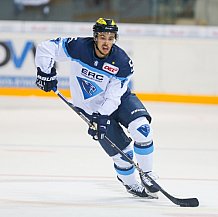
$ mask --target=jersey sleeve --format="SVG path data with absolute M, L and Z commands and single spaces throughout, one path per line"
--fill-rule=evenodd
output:
M 41 42 L 37 47 L 36 51 L 35 60 L 36 67 L 40 67 L 42 71 L 49 74 L 51 70 L 51 69 L 54 65 L 55 62 L 64 61 L 65 61 L 69 60 L 69 56 L 65 48 L 67 46 L 65 45 L 69 43 L 74 39 L 68 38 L 58 38 L 54 40 L 49 40 Z
M 127 62 L 126 66 L 123 66 L 120 70 L 120 71 L 116 76 L 112 77 L 109 83 L 105 92 L 105 100 L 101 107 L 99 108 L 98 112 L 103 115 L 110 115 L 117 109 L 121 102 L 121 98 L 126 91 L 127 91 L 129 82 L 130 82 L 133 72 L 133 65 L 131 60 L 127 61 Z

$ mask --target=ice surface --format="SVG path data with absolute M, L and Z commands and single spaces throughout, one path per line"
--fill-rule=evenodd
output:
M 144 216 L 151 217 L 218 217 L 218 144 L 217 140 L 218 124 L 218 106 L 194 104 L 150 103 L 145 104 L 153 118 L 154 139 L 155 143 L 154 170 L 160 177 L 158 183 L 171 194 L 179 198 L 196 197 L 200 200 L 200 206 L 196 208 L 183 208 L 175 205 L 160 193 L 158 200 L 137 199 L 128 194 L 116 179 L 111 159 L 107 156 L 99 145 L 87 135 L 87 126 L 76 114 L 57 98 L 11 97 L 0 97 L 0 217 L 93 217 L 122 217 L 140 217 Z

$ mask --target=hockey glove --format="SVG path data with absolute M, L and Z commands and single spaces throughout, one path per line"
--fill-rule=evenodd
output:
M 104 139 L 105 136 L 107 132 L 107 129 L 110 124 L 110 120 L 108 115 L 101 115 L 98 113 L 93 113 L 92 116 L 91 123 L 93 126 L 94 127 L 89 127 L 88 132 L 88 134 L 92 136 L 94 140 L 100 140 Z
M 41 71 L 41 70 L 38 66 L 37 69 L 37 74 L 36 85 L 41 89 L 46 92 L 50 92 L 53 88 L 57 88 L 57 83 L 58 83 L 56 75 L 56 70 L 53 66 L 53 68 L 51 68 L 51 73 L 49 74 L 47 74 Z

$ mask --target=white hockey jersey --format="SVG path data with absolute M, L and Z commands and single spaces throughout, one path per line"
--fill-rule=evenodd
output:
M 92 37 L 87 37 L 85 38 L 57 38 L 56 40 L 44 41 L 37 46 L 35 61 L 36 66 L 41 68 L 42 71 L 49 74 L 53 66 L 56 61 L 65 61 L 67 60 L 72 62 L 72 69 L 70 75 L 70 87 L 73 104 L 82 109 L 90 115 L 94 112 L 98 112 L 103 115 L 110 115 L 117 109 L 121 102 L 121 98 L 128 89 L 128 84 L 133 72 L 133 65 L 131 60 L 128 56 L 122 49 L 115 45 L 113 45 L 111 52 L 106 58 L 98 58 L 94 52 L 94 41 Z

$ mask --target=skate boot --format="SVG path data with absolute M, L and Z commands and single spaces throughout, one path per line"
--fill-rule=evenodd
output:
M 122 180 L 117 176 L 117 178 L 125 187 L 128 193 L 129 193 L 135 196 L 144 198 L 149 199 L 156 199 L 156 197 L 154 197 L 151 195 L 147 194 L 144 187 L 139 183 L 131 185 L 128 185 L 124 184 Z
M 154 186 L 149 180 L 146 176 L 140 173 L 140 177 L 142 185 L 146 188 L 148 192 L 152 193 L 153 196 L 153 194 L 156 195 L 155 192 L 156 194 L 159 190 L 156 188 Z M 147 172 L 146 174 L 154 180 L 158 179 L 158 176 L 156 175 L 152 172 Z

